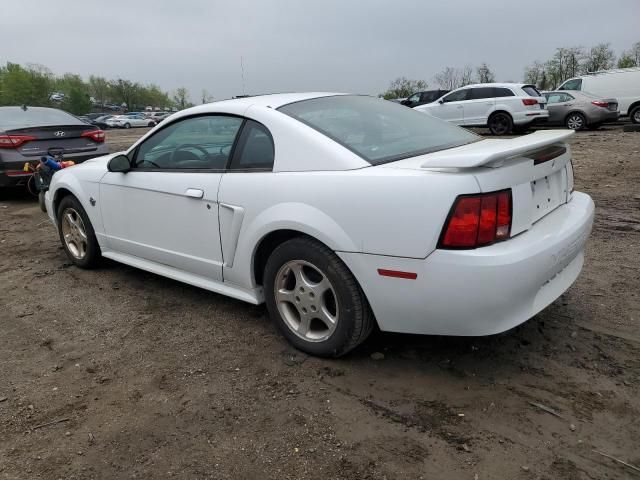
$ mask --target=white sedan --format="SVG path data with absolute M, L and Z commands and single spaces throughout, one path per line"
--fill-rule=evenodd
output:
M 588 195 L 574 191 L 570 150 L 565 141 L 572 131 L 544 131 L 510 140 L 484 139 L 453 125 L 394 103 L 366 96 L 312 93 L 268 95 L 218 102 L 181 111 L 145 135 L 126 152 L 102 157 L 56 172 L 46 198 L 47 209 L 69 258 L 80 268 L 95 267 L 101 256 L 255 304 L 266 303 L 270 316 L 288 340 L 299 349 L 320 356 L 341 356 L 364 341 L 376 323 L 382 331 L 445 335 L 486 335 L 505 331 L 529 319 L 560 296 L 573 283 L 582 268 L 584 248 L 593 222 L 594 204 Z
M 110 117 L 106 122 L 107 125 L 112 128 L 120 128 L 143 127 L 151 127 L 155 126 L 157 122 L 149 118 L 143 114 L 125 114 L 123 115 L 118 115 Z

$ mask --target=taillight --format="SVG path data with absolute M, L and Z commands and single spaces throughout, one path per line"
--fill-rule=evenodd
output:
M 37 138 L 33 136 L 25 135 L 0 135 L 0 148 L 10 149 L 14 149 L 19 147 L 25 143 L 29 141 L 36 140 Z
M 609 104 L 607 103 L 609 102 L 599 101 L 592 101 L 591 103 L 596 106 L 600 107 L 607 108 Z
M 487 194 L 467 195 L 458 197 L 453 206 L 443 230 L 439 244 L 439 248 L 456 249 L 469 249 L 487 245 L 509 238 L 512 218 L 511 189 Z
M 530 106 L 538 104 L 538 100 L 525 98 L 526 99 L 522 99 L 523 104 L 526 106 Z
M 89 130 L 89 131 L 82 132 L 81 137 L 87 137 L 98 143 L 101 143 L 105 141 L 105 132 L 101 130 Z

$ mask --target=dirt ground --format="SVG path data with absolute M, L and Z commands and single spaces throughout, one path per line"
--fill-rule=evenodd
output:
M 447 338 L 377 333 L 353 353 L 340 360 L 314 359 L 291 349 L 268 321 L 265 310 L 110 261 L 97 271 L 83 271 L 71 266 L 60 246 L 57 234 L 33 200 L 21 192 L 2 192 L 0 202 L 0 479 L 125 479 L 168 478 L 193 479 L 609 479 L 640 478 L 640 472 L 594 452 L 599 451 L 640 467 L 640 133 L 623 133 L 619 125 L 592 132 L 580 132 L 572 138 L 577 189 L 592 194 L 598 209 L 583 274 L 569 291 L 535 318 L 508 333 L 484 338 Z M 108 132 L 113 150 L 126 147 L 144 131 Z

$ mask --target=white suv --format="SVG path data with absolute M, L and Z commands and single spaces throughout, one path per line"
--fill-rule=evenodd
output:
M 462 126 L 488 127 L 494 135 L 504 135 L 509 134 L 513 131 L 519 132 L 524 131 L 533 124 L 547 122 L 549 114 L 546 105 L 546 99 L 533 85 L 509 83 L 485 83 L 465 86 L 444 95 L 435 102 L 415 107 L 419 111 Z

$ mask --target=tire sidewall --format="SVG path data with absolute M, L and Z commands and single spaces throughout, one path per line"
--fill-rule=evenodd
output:
M 77 199 L 70 194 L 62 199 L 57 210 L 57 220 L 59 237 L 66 254 L 71 261 L 77 266 L 83 268 L 92 268 L 96 265 L 101 256 L 101 252 L 94 230 L 85 210 Z M 69 208 L 73 208 L 78 212 L 84 225 L 87 236 L 87 252 L 84 258 L 78 259 L 73 256 L 67 247 L 62 230 L 62 217 L 64 213 Z
M 345 280 L 333 265 L 335 261 L 342 262 L 332 251 L 331 254 L 336 258 L 332 258 L 320 249 L 309 248 L 309 243 L 294 238 L 277 247 L 269 258 L 265 267 L 264 278 L 264 289 L 265 301 L 271 318 L 287 340 L 300 350 L 316 356 L 331 357 L 339 356 L 353 334 L 356 310 L 357 297 L 352 290 L 347 287 Z M 310 342 L 304 340 L 291 331 L 279 312 L 275 299 L 274 288 L 276 277 L 281 267 L 290 260 L 303 260 L 312 264 L 322 272 L 331 283 L 335 293 L 338 305 L 339 319 L 335 331 L 327 340 L 320 342 Z
M 513 130 L 514 127 L 513 120 L 509 114 L 503 112 L 499 112 L 494 114 L 490 117 L 488 122 L 488 126 L 492 134 L 497 136 L 506 135 L 510 134 Z M 499 133 L 495 131 L 494 127 L 492 125 L 495 119 L 501 116 L 506 117 L 509 122 L 509 126 L 506 132 Z
M 586 117 L 583 115 L 579 113 L 572 113 L 567 116 L 565 123 L 565 126 L 570 129 L 572 129 L 567 125 L 569 124 L 569 120 L 574 117 L 577 117 L 581 118 L 582 122 L 581 128 L 573 129 L 571 130 L 578 131 L 584 129 L 586 126 Z
M 631 122 L 635 124 L 640 124 L 640 106 L 636 106 L 631 110 L 630 115 Z

